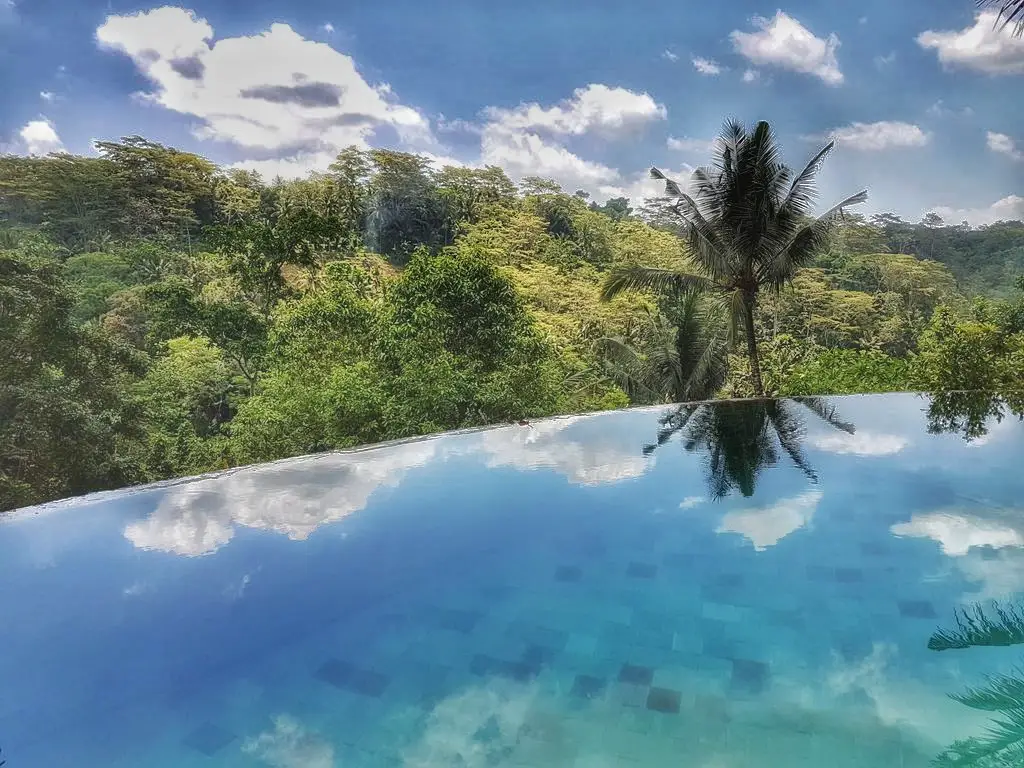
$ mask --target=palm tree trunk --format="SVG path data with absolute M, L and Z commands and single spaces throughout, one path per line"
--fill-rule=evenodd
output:
M 747 293 L 744 297 L 744 322 L 746 334 L 747 350 L 750 363 L 752 383 L 756 397 L 764 396 L 754 324 L 754 312 L 756 304 L 756 296 Z

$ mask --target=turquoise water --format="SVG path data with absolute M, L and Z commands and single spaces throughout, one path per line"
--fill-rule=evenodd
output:
M 560 419 L 291 461 L 136 492 L 98 496 L 16 514 L 0 522 L 0 747 L 8 768 L 125 767 L 580 766 L 927 766 L 955 740 L 983 737 L 996 713 L 966 706 L 947 695 L 985 684 L 985 675 L 1013 673 L 1024 651 L 1011 645 L 929 649 L 936 630 L 957 631 L 954 610 L 996 600 L 1005 607 L 1024 595 L 1024 428 L 1016 418 L 989 419 L 970 442 L 955 432 L 929 434 L 928 398 L 909 395 L 830 399 L 832 425 L 801 404 L 727 404 L 699 410 L 655 448 L 658 434 L 682 419 L 669 408 Z M 959 426 L 957 415 L 932 408 L 931 427 Z

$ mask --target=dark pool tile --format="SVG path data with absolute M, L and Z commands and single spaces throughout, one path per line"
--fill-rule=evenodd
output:
M 897 602 L 901 616 L 905 618 L 926 619 L 936 619 L 937 615 L 932 604 L 930 602 L 922 600 L 904 600 Z
M 580 698 L 593 699 L 600 697 L 604 691 L 605 687 L 605 680 L 594 676 L 581 674 L 576 676 L 571 691 L 572 695 Z
M 672 714 L 680 712 L 680 706 L 681 696 L 680 692 L 671 689 L 654 687 L 649 690 L 646 704 L 647 709 L 659 712 Z
M 464 634 L 470 634 L 475 628 L 481 617 L 480 612 L 447 609 L 439 612 L 438 617 L 438 627 Z
M 715 578 L 713 582 L 716 586 L 729 589 L 737 588 L 743 585 L 745 580 L 743 575 L 738 573 L 722 573 Z
M 582 577 L 582 569 L 577 566 L 562 565 L 558 567 L 555 572 L 555 580 L 561 582 L 570 583 L 580 581 Z
M 884 544 L 877 542 L 872 542 L 862 542 L 860 545 L 860 549 L 863 554 L 871 556 L 883 556 L 889 554 L 889 548 Z
M 636 562 L 630 562 L 626 569 L 627 576 L 633 578 L 652 579 L 656 577 L 659 568 L 655 564 Z
M 806 572 L 808 580 L 816 582 L 826 581 L 830 581 L 834 579 L 834 570 L 832 567 L 817 565 L 811 565 L 806 567 Z
M 749 692 L 758 693 L 762 691 L 769 680 L 770 674 L 768 665 L 759 661 L 733 658 L 732 663 L 732 685 L 734 689 Z
M 181 742 L 186 746 L 199 752 L 210 758 L 237 738 L 234 734 L 212 723 L 206 722 L 187 735 Z
M 532 644 L 526 648 L 520 660 L 524 663 L 534 666 L 542 666 L 550 663 L 558 654 L 557 650 L 542 645 Z
M 368 670 L 356 669 L 353 673 L 348 684 L 348 689 L 361 695 L 376 698 L 382 694 L 389 684 L 390 680 L 387 676 L 380 673 Z
M 619 682 L 637 685 L 650 686 L 653 681 L 654 670 L 648 667 L 629 664 L 623 664 L 620 670 L 618 677 Z
M 999 560 L 999 552 L 995 547 L 988 545 L 979 547 L 981 559 L 987 561 Z
M 858 568 L 836 568 L 834 576 L 836 581 L 840 583 L 858 583 L 863 581 L 863 571 Z
M 334 659 L 330 659 L 325 662 L 315 671 L 314 675 L 317 679 L 339 688 L 346 689 L 357 670 L 355 666 L 349 663 Z

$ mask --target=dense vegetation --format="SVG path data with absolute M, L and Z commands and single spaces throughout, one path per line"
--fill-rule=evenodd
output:
M 98 144 L 99 156 L 0 157 L 0 510 L 82 492 L 439 430 L 712 395 L 753 395 L 750 359 L 718 297 L 701 292 L 604 291 L 613 276 L 637 267 L 700 275 L 680 222 L 663 200 L 635 211 L 624 198 L 593 204 L 583 190 L 570 195 L 548 180 L 530 178 L 514 185 L 500 169 L 434 168 L 423 158 L 394 151 L 346 149 L 326 173 L 288 182 L 217 167 L 200 157 L 136 138 Z M 751 317 L 765 392 L 785 395 L 904 390 L 1014 389 L 1024 366 L 1024 223 L 1006 222 L 981 228 L 848 215 L 828 224 L 787 278 L 764 286 Z M 796 229 L 812 222 L 796 211 Z

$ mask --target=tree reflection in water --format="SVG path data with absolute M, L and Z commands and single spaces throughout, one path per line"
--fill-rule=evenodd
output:
M 974 709 L 994 713 L 992 721 L 983 735 L 955 741 L 933 761 L 942 768 L 1018 768 L 1024 764 L 1024 671 L 1017 669 L 1008 674 L 986 676 L 985 685 L 949 695 L 955 700 Z M 928 648 L 938 651 L 979 647 L 1008 646 L 1024 643 L 1024 615 L 1019 608 L 994 602 L 988 607 L 979 604 L 955 613 L 956 628 L 936 631 L 929 640 Z
M 837 429 L 853 435 L 855 427 L 839 417 L 834 406 L 824 398 L 806 397 L 786 400 L 763 399 L 740 401 L 721 401 L 681 405 L 661 419 L 656 442 L 645 447 L 644 454 L 649 454 L 679 434 L 687 452 L 706 451 L 706 469 L 709 492 L 713 498 L 724 498 L 734 489 L 748 497 L 753 495 L 759 477 L 766 468 L 777 466 L 783 453 L 812 481 L 817 481 L 817 476 L 802 450 L 802 443 L 806 435 L 805 413 L 810 413 Z
M 958 432 L 967 442 L 986 436 L 994 419 L 997 424 L 1009 415 L 1024 421 L 1024 392 L 997 395 L 989 392 L 964 391 L 935 393 L 928 395 L 930 401 L 927 413 L 928 432 L 934 434 Z

